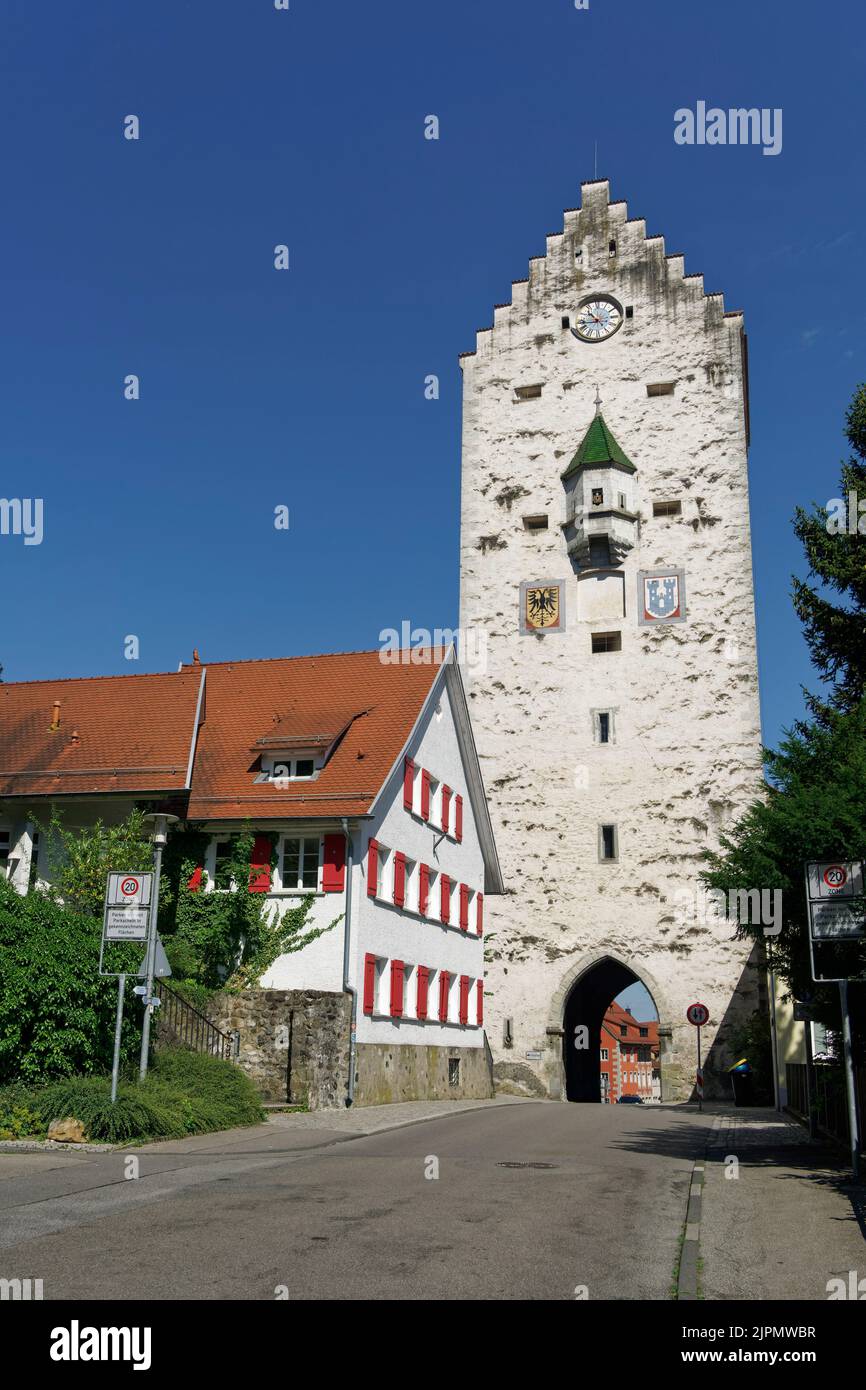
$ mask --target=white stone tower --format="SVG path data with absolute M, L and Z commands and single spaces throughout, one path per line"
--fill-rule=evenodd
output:
M 563 232 L 547 236 L 545 256 L 537 257 L 462 362 L 464 377 L 460 628 L 486 634 L 484 659 L 466 663 L 465 676 L 507 892 L 489 904 L 488 1033 L 500 1077 L 537 1094 L 596 1100 L 600 1017 L 614 995 L 636 978 L 648 987 L 659 1010 L 663 1099 L 686 1099 L 694 1085 L 695 1035 L 684 1010 L 699 999 L 712 1015 L 703 1036 L 706 1093 L 728 1095 L 726 1037 L 757 1002 L 763 978 L 730 924 L 706 911 L 699 878 L 703 853 L 745 808 L 761 786 L 760 727 L 747 476 L 748 386 L 743 318 L 703 285 L 621 202 L 610 202 L 607 181 L 583 184 L 583 207 L 565 212 Z

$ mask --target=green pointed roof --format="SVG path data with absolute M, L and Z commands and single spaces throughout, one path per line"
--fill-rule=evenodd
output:
M 605 422 L 602 414 L 598 412 L 591 423 L 576 453 L 568 466 L 561 475 L 563 481 L 583 466 L 600 466 L 611 464 L 632 473 L 638 472 L 636 468 L 618 444 Z

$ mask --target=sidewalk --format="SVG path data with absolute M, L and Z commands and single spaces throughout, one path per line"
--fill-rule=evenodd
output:
M 866 1278 L 866 1187 L 853 1185 L 843 1152 L 810 1140 L 807 1131 L 795 1121 L 773 1110 L 750 1109 L 717 1113 L 708 1138 L 701 1208 L 699 1289 L 706 1300 L 827 1300 L 829 1279 L 843 1278 L 847 1286 L 851 1270 Z

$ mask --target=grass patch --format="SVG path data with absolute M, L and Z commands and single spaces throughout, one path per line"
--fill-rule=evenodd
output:
M 89 1140 L 112 1143 L 173 1138 L 260 1123 L 265 1116 L 257 1092 L 248 1077 L 231 1062 L 178 1049 L 157 1052 L 144 1084 L 122 1080 L 115 1103 L 111 1102 L 109 1077 L 66 1077 L 38 1089 L 15 1086 L 0 1089 L 0 1138 L 43 1138 L 52 1120 L 73 1117 L 81 1122 Z

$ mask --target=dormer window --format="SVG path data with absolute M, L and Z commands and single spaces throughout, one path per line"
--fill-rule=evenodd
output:
M 299 758 L 288 756 L 282 757 L 277 753 L 271 758 L 265 761 L 270 765 L 266 767 L 263 759 L 263 771 L 267 774 L 265 780 L 276 782 L 312 779 L 316 773 L 316 762 L 314 758 L 305 757 Z

